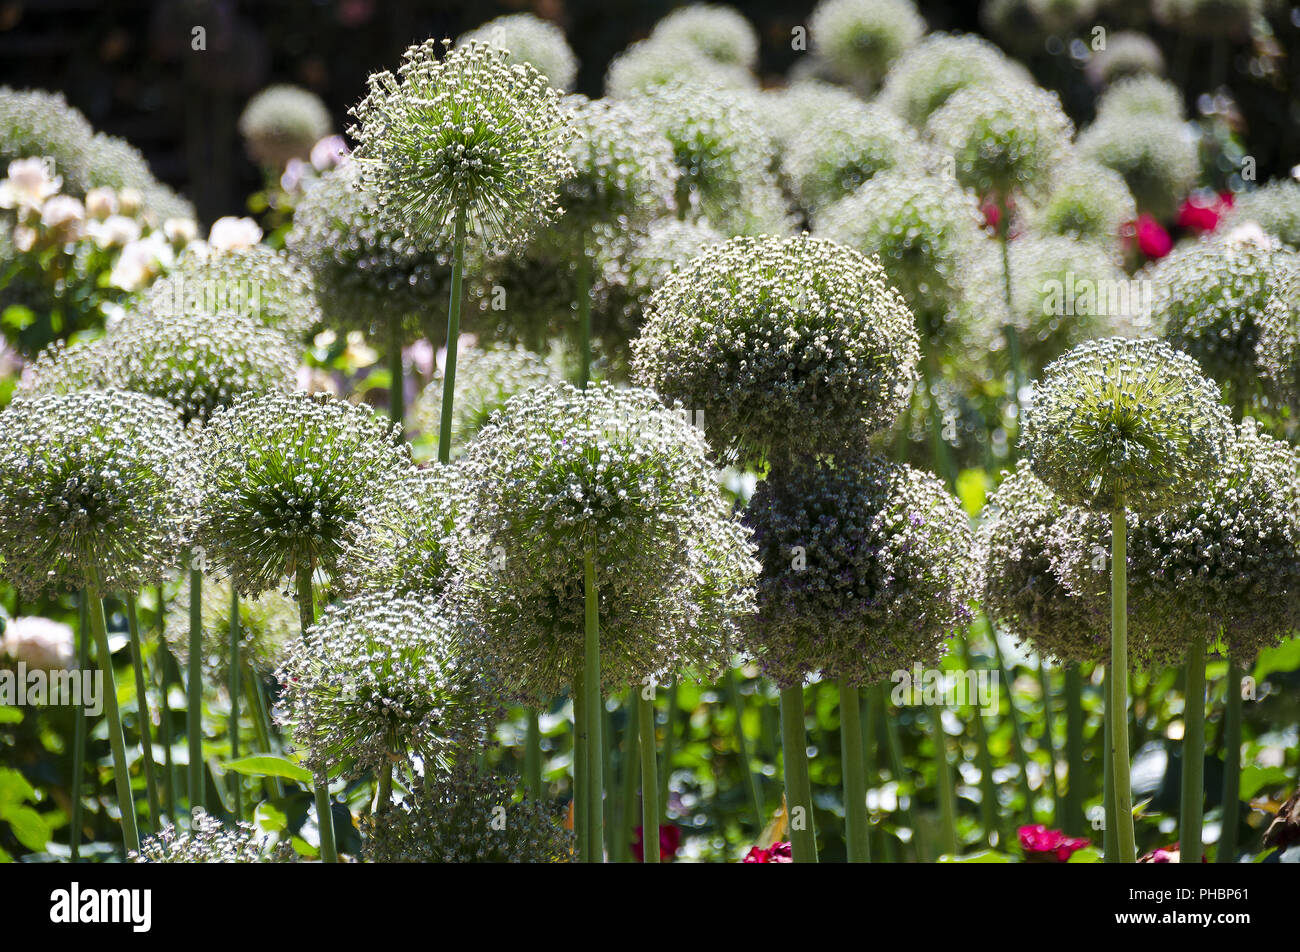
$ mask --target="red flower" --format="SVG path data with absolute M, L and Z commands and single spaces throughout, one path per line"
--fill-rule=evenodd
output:
M 1139 858 L 1138 862 L 1155 864 L 1168 863 L 1181 863 L 1180 851 L 1177 843 L 1165 848 L 1159 848 Z M 1207 859 L 1203 853 L 1201 863 L 1208 863 Z
M 991 229 L 996 230 L 1001 219 L 1001 209 L 995 201 L 988 199 L 982 204 L 981 209 L 986 226 Z
M 1068 837 L 1063 832 L 1039 824 L 1022 826 L 1018 830 L 1019 840 L 1027 861 L 1066 863 L 1074 852 L 1090 845 L 1089 839 Z
M 1154 218 L 1146 213 L 1142 213 L 1135 223 L 1130 223 L 1125 227 L 1124 234 L 1130 241 L 1135 239 L 1138 249 L 1148 258 L 1161 258 L 1168 254 L 1173 245 L 1170 235 Z
M 677 827 L 670 825 L 659 825 L 659 836 L 660 862 L 672 861 L 680 847 L 681 839 L 681 832 Z M 643 827 L 638 826 L 635 831 L 633 840 L 630 846 L 630 850 L 637 862 L 644 862 L 644 854 L 642 841 L 643 835 Z
M 792 863 L 791 843 L 787 842 L 777 842 L 767 849 L 756 846 L 752 847 L 748 854 L 743 858 L 742 863 Z
M 1233 207 L 1234 199 L 1232 192 L 1224 192 L 1211 198 L 1203 194 L 1194 194 L 1184 201 L 1179 210 L 1177 223 L 1179 227 L 1202 232 L 1214 231 L 1227 211 Z

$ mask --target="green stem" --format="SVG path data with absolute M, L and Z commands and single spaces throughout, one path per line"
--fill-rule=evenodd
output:
M 602 791 L 614 791 L 613 769 L 614 757 L 614 729 L 613 716 L 602 696 L 600 705 L 602 752 Z M 602 799 L 603 844 L 608 862 L 617 862 L 617 845 L 615 838 L 619 825 L 618 811 L 621 806 L 612 795 Z
M 621 805 L 618 839 L 619 847 L 616 858 L 620 862 L 631 862 L 630 846 L 639 819 L 635 808 L 637 792 L 641 783 L 640 757 L 641 705 L 636 697 L 640 688 L 634 686 L 630 691 L 626 704 L 627 718 L 623 741 L 620 801 Z M 652 696 L 649 702 L 650 714 L 653 719 L 654 700 Z M 654 792 L 659 793 L 656 778 Z
M 976 761 L 980 776 L 981 798 L 981 822 L 986 842 L 993 846 L 1002 836 L 997 788 L 993 775 L 992 758 L 988 743 L 988 733 L 982 710 L 973 700 L 971 706 L 971 717 L 974 725 L 977 746 Z M 963 633 L 960 639 L 963 662 L 967 670 L 975 671 L 968 633 Z
M 230 698 L 230 709 L 228 727 L 231 760 L 240 758 L 239 727 L 240 721 L 241 639 L 238 591 L 232 583 L 229 632 L 228 691 Z M 233 802 L 233 809 L 236 819 L 242 818 L 242 783 L 239 773 L 231 771 Z
M 633 688 L 637 698 L 642 796 L 642 841 L 644 862 L 658 864 L 660 860 L 659 839 L 659 822 L 660 812 L 657 778 L 654 695 L 652 690 L 647 698 L 644 691 Z
M 670 783 L 675 753 L 678 686 L 675 680 L 668 688 L 665 706 L 665 718 L 662 761 L 663 768 L 659 775 L 659 801 L 661 808 L 661 817 L 667 822 L 669 805 Z
M 943 725 L 941 708 L 936 707 L 932 711 L 932 737 L 935 749 L 936 782 L 940 816 L 940 854 L 958 855 L 959 849 L 956 827 L 956 801 L 952 768 L 948 755 L 948 744 L 946 731 Z
M 167 816 L 174 822 L 177 816 L 177 781 L 176 766 L 173 760 L 172 710 L 170 706 L 170 687 L 172 683 L 172 671 L 175 664 L 165 638 L 166 616 L 166 604 L 163 588 L 160 584 L 156 589 L 157 607 L 158 647 L 156 653 L 158 682 L 160 687 L 160 727 L 159 738 L 164 750 L 164 775 L 167 781 L 165 803 Z
M 749 743 L 744 732 L 744 706 L 735 677 L 734 670 L 728 667 L 725 677 L 725 685 L 733 708 L 737 746 L 742 768 L 747 782 L 746 787 L 757 830 L 761 832 L 765 825 L 756 775 L 753 769 Z
M 1057 756 L 1054 734 L 1053 694 L 1049 669 L 1040 656 L 1037 667 L 1042 702 L 1043 726 L 1041 737 L 1042 748 L 1047 753 L 1049 766 L 1047 776 L 1050 786 L 1053 803 L 1053 825 L 1058 827 L 1062 824 L 1064 809 L 1061 792 L 1056 770 Z
M 1226 687 L 1223 744 L 1224 766 L 1221 833 L 1216 862 L 1225 863 L 1235 862 L 1237 850 L 1238 828 L 1240 821 L 1240 792 L 1242 713 L 1242 696 L 1241 692 L 1242 670 L 1235 657 L 1230 653 Z
M 901 788 L 909 774 L 904 770 L 901 740 L 899 735 L 897 717 L 891 717 L 886 709 L 886 693 L 879 686 L 876 690 L 882 720 L 885 730 L 886 746 L 888 751 L 891 776 Z M 908 806 L 902 806 L 900 793 L 900 809 L 904 820 L 911 832 L 910 846 L 917 859 L 921 858 L 919 838 L 920 829 L 912 807 L 912 796 L 908 794 Z
M 457 210 L 454 236 L 444 378 L 439 437 L 439 459 L 441 463 L 449 463 L 452 438 L 452 419 L 455 385 L 456 363 L 459 333 L 466 234 L 466 213 L 463 207 Z
M 314 796 L 320 842 L 320 855 L 323 863 L 338 863 L 337 848 L 333 828 L 332 812 L 327 778 L 322 775 L 314 778 Z M 308 629 L 315 624 L 315 612 L 311 565 L 301 564 L 296 568 L 296 594 L 300 615 L 301 636 L 306 642 Z
M 576 674 L 572 685 L 573 737 L 573 821 L 579 862 L 589 862 L 587 796 L 588 778 L 587 766 L 589 747 L 589 721 L 586 708 L 585 672 L 581 667 Z
M 1127 712 L 1127 681 L 1128 677 L 1127 632 L 1126 509 L 1122 503 L 1112 512 L 1112 620 L 1111 665 L 1109 673 L 1109 699 L 1112 715 L 1111 759 L 1114 782 L 1115 842 L 1120 863 L 1135 863 L 1136 859 L 1130 776 Z
M 391 421 L 399 426 L 403 425 L 405 414 L 405 403 L 404 374 L 402 344 L 402 321 L 400 315 L 390 314 L 387 319 L 388 341 L 388 353 L 390 384 L 389 395 L 389 416 Z
M 262 751 L 272 754 L 277 753 L 270 726 L 270 718 L 261 677 L 249 664 L 243 679 L 245 692 L 249 707 L 253 714 L 253 724 L 259 746 Z M 284 796 L 283 785 L 280 777 L 266 777 L 264 785 L 270 795 L 279 798 Z
M 189 578 L 189 638 L 187 688 L 188 788 L 191 809 L 198 807 L 207 808 L 204 774 L 202 708 L 202 633 L 201 594 L 202 572 L 192 569 Z
M 84 775 L 86 736 L 86 710 L 84 703 L 77 705 L 74 715 L 74 750 L 71 783 L 70 856 L 72 863 L 80 860 L 80 845 L 82 833 L 82 794 Z M 89 671 L 89 653 L 88 648 L 90 633 L 88 598 L 86 590 L 82 589 L 78 594 L 79 627 L 78 632 L 78 671 L 82 673 Z
M 780 697 L 782 733 L 783 765 L 786 791 L 787 811 L 794 862 L 818 862 L 813 812 L 805 727 L 804 693 L 801 684 L 781 688 Z
M 1067 784 L 1064 800 L 1063 831 L 1072 836 L 1082 836 L 1084 832 L 1084 822 L 1083 805 L 1086 794 L 1083 760 L 1084 744 L 1084 713 L 1082 701 L 1082 676 L 1077 664 L 1070 664 L 1065 671 L 1066 731 Z
M 541 737 L 538 709 L 529 707 L 526 711 L 526 731 L 524 761 L 524 774 L 525 788 L 529 797 L 540 802 L 543 796 L 542 785 L 542 768 Z
M 99 666 L 103 674 L 103 691 L 109 739 L 113 757 L 115 785 L 121 815 L 125 847 L 129 851 L 139 851 L 139 838 L 136 819 L 136 810 L 132 789 L 123 731 L 117 700 L 117 691 L 110 646 L 108 640 L 104 605 L 99 590 L 98 578 L 92 573 L 86 585 L 89 602 L 90 627 L 96 644 Z
M 1115 832 L 1118 826 L 1115 813 L 1114 776 L 1112 750 L 1112 709 L 1108 698 L 1104 706 L 1103 725 L 1103 824 L 1103 854 L 1105 863 L 1118 863 L 1119 859 L 1115 844 Z M 1108 672 L 1106 684 L 1109 690 L 1110 680 Z
M 1183 765 L 1180 818 L 1180 859 L 1190 863 L 1199 863 L 1202 854 L 1205 729 L 1205 638 L 1198 635 L 1190 638 L 1186 651 L 1186 676 L 1183 751 Z
M 588 783 L 587 816 L 590 857 L 590 862 L 603 862 L 603 787 L 602 704 L 599 631 L 598 594 L 594 553 L 589 549 L 584 558 L 585 625 L 584 636 L 584 675 L 588 729 L 588 746 L 587 769 Z
M 988 631 L 998 669 L 1000 684 L 1006 685 L 1006 693 L 1008 716 L 1012 726 L 1021 795 L 1024 802 L 1022 817 L 1025 824 L 1035 823 L 1034 810 L 1034 797 L 1029 778 L 1028 759 L 1025 738 L 1025 732 L 1012 690 L 1013 681 L 1005 663 L 997 633 L 990 620 Z
M 139 632 L 135 598 L 128 595 L 126 604 L 131 653 L 137 699 L 137 715 L 143 755 L 143 771 L 145 775 L 147 796 L 150 813 L 151 829 L 155 831 L 161 830 L 161 806 L 156 778 L 151 735 L 152 719 L 149 706 L 143 654 Z
M 846 846 L 848 862 L 863 863 L 871 861 L 869 837 L 870 826 L 866 803 L 866 773 L 859 691 L 857 686 L 841 678 L 838 685 L 846 827 Z
M 944 423 L 938 395 L 936 382 L 940 377 L 935 356 L 931 348 L 922 363 L 923 381 L 930 410 L 930 431 L 932 448 L 935 458 L 935 465 L 950 489 L 955 489 L 957 473 L 953 463 L 949 445 L 943 435 Z M 927 348 L 931 346 L 927 341 Z
M 591 259 L 585 252 L 577 261 L 577 297 L 580 370 L 580 387 L 585 388 L 590 381 L 592 356 L 591 345 L 592 320 L 591 313 Z
M 392 762 L 386 759 L 379 769 L 374 806 L 372 811 L 374 815 L 381 815 L 387 812 L 391 805 L 392 797 L 392 788 L 393 766 Z

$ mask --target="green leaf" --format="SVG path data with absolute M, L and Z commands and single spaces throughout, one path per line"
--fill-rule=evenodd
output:
M 1256 682 L 1262 681 L 1271 674 L 1277 672 L 1289 672 L 1300 669 L 1300 638 L 1291 638 L 1277 646 L 1265 649 L 1260 652 L 1253 674 Z
M 36 795 L 34 788 L 18 770 L 12 768 L 2 767 L 0 771 L 0 815 L 2 815 L 6 807 L 35 801 Z
M 995 863 L 1014 863 L 1018 861 L 1010 855 L 990 850 L 985 850 L 974 853 L 957 856 L 944 855 L 939 858 L 938 863 L 974 863 L 978 864 Z
M 221 763 L 223 768 L 245 776 L 262 777 L 279 777 L 309 784 L 313 781 L 311 773 L 300 765 L 284 757 L 273 755 L 257 755 Z
M 258 804 L 254 812 L 254 821 L 259 831 L 266 833 L 278 833 L 284 831 L 288 828 L 288 819 L 286 814 L 272 803 L 264 801 Z
M 4 705 L 0 705 L 0 724 L 9 724 L 20 723 L 23 719 L 23 713 L 20 708 Z
M 956 489 L 959 498 L 968 515 L 974 516 L 979 514 L 984 507 L 988 492 L 991 487 L 987 474 L 981 469 L 967 469 L 960 472 L 956 480 Z
M 1287 771 L 1280 767 L 1262 767 L 1251 765 L 1242 769 L 1240 779 L 1240 796 L 1242 800 L 1250 800 L 1266 788 L 1287 786 L 1290 779 Z
M 8 823 L 16 838 L 31 851 L 43 851 L 50 840 L 50 829 L 40 814 L 29 806 L 12 805 L 0 809 L 0 818 Z
M 1068 863 L 1100 863 L 1102 860 L 1102 853 L 1096 847 L 1086 847 L 1074 852 L 1069 858 Z

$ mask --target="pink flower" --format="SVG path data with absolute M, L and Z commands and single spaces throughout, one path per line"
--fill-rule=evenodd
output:
M 1173 242 L 1168 232 L 1149 214 L 1143 212 L 1135 223 L 1126 224 L 1124 231 L 1125 237 L 1131 241 L 1135 240 L 1138 249 L 1144 256 L 1154 259 L 1164 257 L 1172 248 Z
M 1027 861 L 1033 862 L 1066 863 L 1074 852 L 1090 845 L 1089 839 L 1068 837 L 1063 832 L 1050 829 L 1043 824 L 1021 826 L 1018 830 L 1019 840 Z
M 748 854 L 743 858 L 742 863 L 793 863 L 791 844 L 787 842 L 777 842 L 767 849 L 756 846 L 752 847 Z
M 670 825 L 660 825 L 659 830 L 659 839 L 660 861 L 665 862 L 672 860 L 680 847 L 681 833 L 677 827 Z M 643 833 L 643 827 L 638 826 L 635 831 L 634 839 L 630 846 L 630 850 L 637 862 L 644 862 L 644 857 L 642 841 Z
M 1234 197 L 1230 191 L 1211 196 L 1196 192 L 1183 202 L 1179 210 L 1177 221 L 1179 227 L 1195 231 L 1206 232 L 1214 231 L 1226 213 L 1233 207 Z
M 1178 844 L 1174 844 L 1164 848 L 1158 848 L 1139 858 L 1138 862 L 1156 864 L 1181 862 L 1180 851 Z M 1203 853 L 1201 860 L 1202 864 L 1209 862 Z

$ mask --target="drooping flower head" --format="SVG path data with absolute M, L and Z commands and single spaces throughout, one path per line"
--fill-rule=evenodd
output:
M 466 501 L 457 535 L 461 595 L 485 633 L 485 651 L 496 658 L 508 694 L 525 700 L 557 695 L 581 669 L 583 661 L 584 557 L 593 556 L 599 597 L 602 683 L 611 691 L 688 668 L 707 671 L 730 657 L 736 618 L 748 611 L 753 564 L 746 535 L 723 497 L 702 433 L 685 419 L 685 410 L 667 408 L 651 392 L 600 385 L 578 390 L 568 386 L 532 390 L 514 397 L 470 445 L 461 462 Z
M 504 50 L 508 53 L 507 63 L 527 63 L 539 72 L 555 90 L 571 90 L 577 75 L 578 64 L 576 56 L 568 43 L 563 30 L 557 24 L 528 13 L 518 13 L 500 16 L 461 36 L 457 41 L 457 47 L 475 42 Z
M 925 31 L 925 23 L 912 0 L 820 0 L 810 16 L 809 29 L 814 54 L 827 65 L 830 74 L 840 81 L 866 89 L 876 86 L 896 59 L 920 40 Z
M 240 115 L 238 128 L 251 158 L 268 168 L 278 172 L 292 159 L 306 159 L 317 142 L 331 132 L 331 121 L 327 107 L 316 93 L 293 85 L 281 84 L 266 87 L 251 98 Z
M 900 56 L 887 75 L 879 100 L 919 129 L 924 127 L 932 114 L 959 90 L 977 86 L 1001 86 L 1014 85 L 1019 88 L 1032 81 L 1028 71 L 984 38 L 974 35 L 934 33 L 928 36 Z
M 737 449 L 746 459 L 820 452 L 864 444 L 872 433 L 890 426 L 908 399 L 920 348 L 911 313 L 878 264 L 848 248 L 822 239 L 804 236 L 793 238 L 738 238 L 710 248 L 666 281 L 654 295 L 641 337 L 634 344 L 634 372 L 640 382 L 702 414 L 706 428 L 726 447 Z
M 1147 275 L 1154 288 L 1151 319 L 1154 326 L 1171 345 L 1194 357 L 1209 375 L 1222 384 L 1231 400 L 1248 406 L 1261 392 L 1262 365 L 1260 347 L 1261 327 L 1270 299 L 1285 276 L 1300 269 L 1300 254 L 1277 246 L 1271 239 L 1227 234 L 1181 245 L 1150 269 Z
M 969 521 L 956 500 L 934 476 L 882 458 L 843 456 L 830 462 L 801 459 L 775 468 L 757 489 L 744 518 L 753 530 L 763 568 L 758 587 L 758 609 L 746 632 L 746 647 L 780 685 L 798 684 L 813 674 L 861 685 L 887 679 L 894 670 L 937 663 L 946 650 L 945 641 L 969 622 L 978 582 Z
M 300 617 L 298 607 L 278 589 L 270 589 L 255 597 L 239 599 L 239 662 L 260 677 L 270 677 L 283 659 L 287 646 L 300 635 Z M 203 575 L 200 603 L 202 634 L 202 662 L 206 684 L 226 684 L 229 670 L 232 593 L 230 582 L 209 573 Z M 189 605 L 186 599 L 177 599 L 170 603 L 165 616 L 164 638 L 182 670 L 188 670 L 190 627 Z
M 192 513 L 195 478 L 193 450 L 173 407 L 156 398 L 113 390 L 18 398 L 0 414 L 0 571 L 8 582 L 30 597 L 54 590 L 79 590 L 92 582 L 102 592 L 133 592 L 148 584 L 160 583 L 180 547 L 184 520 Z
M 359 596 L 327 609 L 320 622 L 308 630 L 304 639 L 292 641 L 279 675 L 284 688 L 284 723 L 312 774 L 356 779 L 367 772 L 386 769 L 394 758 L 417 758 L 429 769 L 445 769 L 454 764 L 461 749 L 472 750 L 484 742 L 486 725 L 495 707 L 479 674 L 465 656 L 465 621 L 433 599 L 378 592 Z
M 1200 492 L 1222 462 L 1229 421 L 1216 384 L 1203 376 L 1195 360 L 1162 341 L 1109 338 L 1084 342 L 1048 366 L 1024 415 L 1023 443 L 1035 474 L 1068 504 L 1109 512 L 1122 505 L 1140 514 L 1183 503 Z
M 169 823 L 161 832 L 144 838 L 139 851 L 128 854 L 128 861 L 138 863 L 214 863 L 227 864 L 297 862 L 297 855 L 289 843 L 283 842 L 272 845 L 269 836 L 260 836 L 251 823 L 240 821 L 231 829 L 219 819 L 208 814 L 201 808 L 195 808 L 191 829 L 184 831 Z
M 375 494 L 409 467 L 409 447 L 398 439 L 393 426 L 370 409 L 325 396 L 293 393 L 240 398 L 231 408 L 218 411 L 200 435 L 198 452 L 204 497 L 199 512 L 197 539 L 209 556 L 231 575 L 241 595 L 255 595 L 302 569 L 334 571 L 347 528 Z
M 953 160 L 957 181 L 979 194 L 1000 200 L 1024 194 L 1032 199 L 1048 192 L 1053 174 L 1068 155 L 1074 128 L 1055 94 L 1033 86 L 1003 84 L 970 86 L 954 93 L 929 119 L 926 130 L 946 156 Z
M 515 247 L 558 215 L 557 187 L 572 171 L 564 150 L 573 132 L 559 94 L 532 65 L 511 62 L 504 51 L 472 41 L 459 48 L 429 40 L 408 49 L 397 75 L 385 71 L 370 77 L 368 94 L 352 112 L 359 122 L 349 131 L 360 144 L 353 159 L 360 165 L 362 183 L 374 192 L 383 218 L 398 227 L 422 250 L 452 246 L 458 217 L 463 215 L 467 233 L 489 246 Z
M 1111 169 L 1123 176 L 1140 210 L 1151 214 L 1161 220 L 1168 220 L 1194 184 L 1198 173 L 1197 147 L 1181 120 L 1154 114 L 1116 113 L 1094 123 L 1082 131 L 1078 140 L 1079 157 Z
M 694 3 L 673 10 L 656 24 L 650 38 L 653 42 L 694 47 L 715 62 L 751 70 L 757 65 L 759 42 L 754 26 L 737 10 L 724 4 Z
M 403 803 L 366 820 L 363 859 L 373 863 L 557 863 L 573 861 L 574 834 L 563 827 L 553 805 L 529 799 L 516 800 L 513 785 L 473 767 L 427 779 L 416 792 L 412 803 Z

